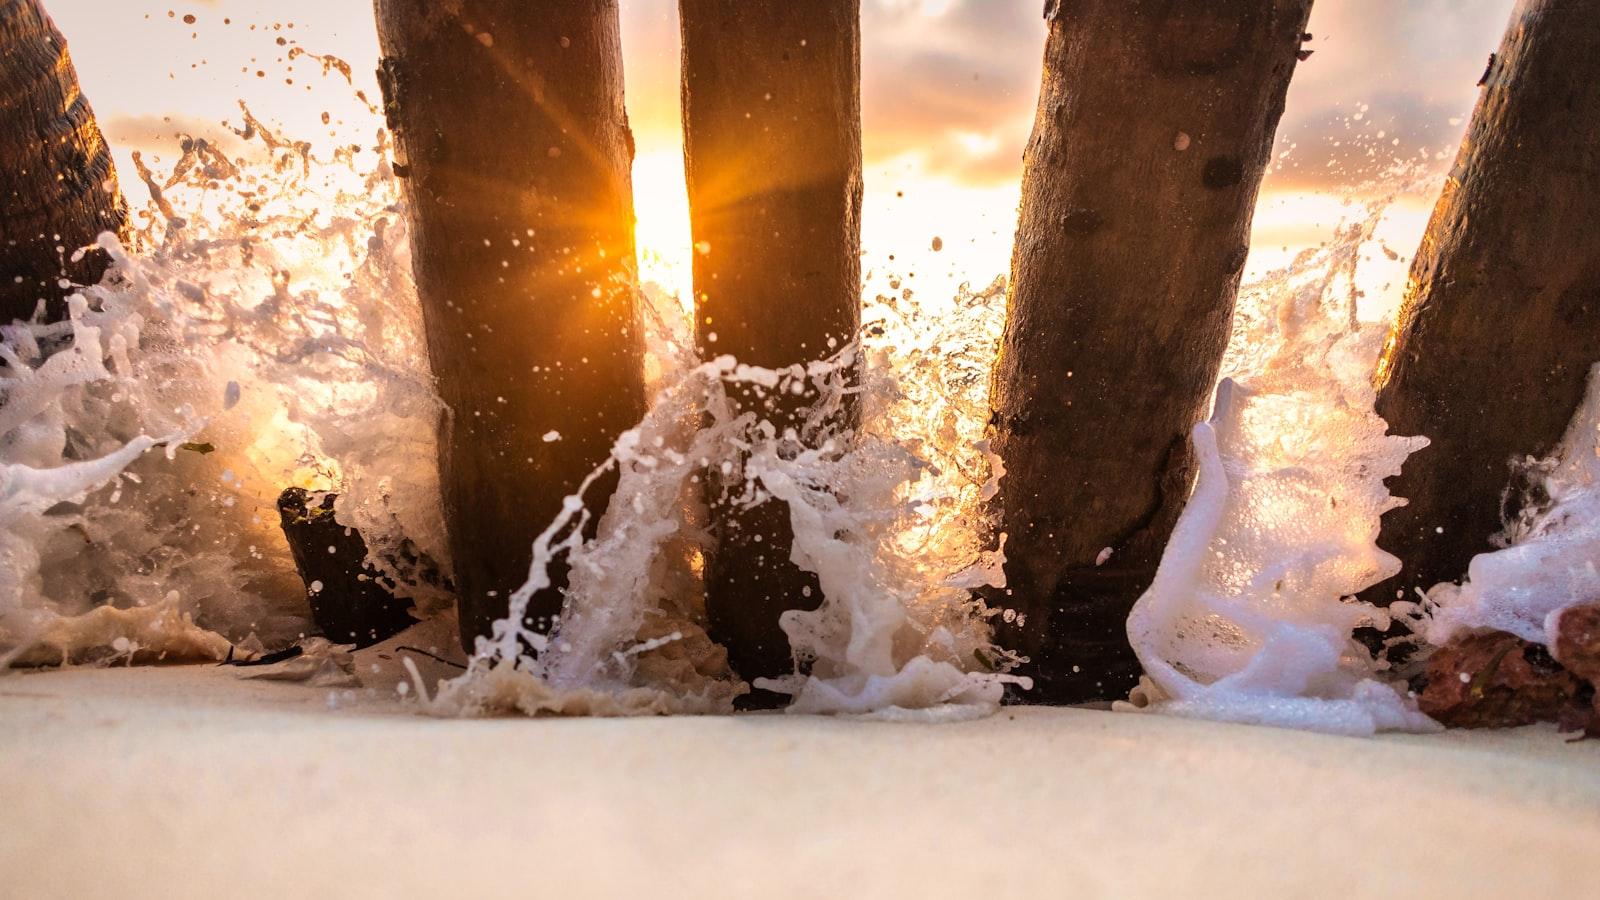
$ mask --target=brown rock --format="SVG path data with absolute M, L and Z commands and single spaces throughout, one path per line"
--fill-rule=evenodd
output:
M 1576 676 L 1600 688 L 1600 600 L 1570 607 L 1562 612 L 1557 620 L 1557 633 L 1553 653 L 1555 659 L 1565 668 Z
M 352 644 L 358 648 L 374 645 L 415 624 L 410 600 L 395 595 L 396 584 L 368 564 L 368 546 L 359 531 L 338 523 L 333 512 L 337 494 L 326 493 L 318 501 L 309 491 L 295 487 L 284 490 L 278 500 L 282 528 L 298 572 L 304 583 L 313 620 L 324 636 L 336 644 Z
M 1559 730 L 1564 733 L 1579 733 L 1578 737 L 1571 740 L 1578 741 L 1594 738 L 1600 739 L 1600 695 L 1596 695 L 1589 706 L 1585 707 L 1575 705 L 1567 708 L 1558 721 Z
M 1436 651 L 1429 661 L 1425 677 L 1426 685 L 1418 698 L 1421 711 L 1448 726 L 1469 728 L 1518 726 L 1544 721 L 1566 721 L 1577 707 L 1588 699 L 1589 691 L 1579 679 L 1556 662 L 1543 647 L 1502 632 L 1493 632 L 1457 639 Z

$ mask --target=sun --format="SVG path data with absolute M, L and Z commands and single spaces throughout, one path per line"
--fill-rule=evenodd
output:
M 640 280 L 641 284 L 656 283 L 669 294 L 676 296 L 688 312 L 692 306 L 692 241 L 689 209 L 681 149 L 645 153 L 636 157 L 633 168 L 634 201 L 636 222 L 635 231 Z

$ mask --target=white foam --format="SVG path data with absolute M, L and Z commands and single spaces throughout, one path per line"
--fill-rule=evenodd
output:
M 511 597 L 510 612 L 479 645 L 467 674 L 439 685 L 427 707 L 436 713 L 636 714 L 727 711 L 745 687 L 715 660 L 696 611 L 698 584 L 678 565 L 705 541 L 689 527 L 703 469 L 724 460 L 738 495 L 748 500 L 771 496 L 788 503 L 795 538 L 791 559 L 818 576 L 826 599 L 815 612 L 790 611 L 780 619 L 797 656 L 796 674 L 759 685 L 796 695 L 791 712 L 900 715 L 965 716 L 994 710 L 1008 676 L 983 670 L 984 650 L 993 653 L 982 618 L 951 561 L 896 552 L 893 545 L 931 509 L 929 500 L 908 504 L 904 498 L 930 467 L 903 444 L 866 429 L 852 436 L 829 425 L 849 385 L 853 346 L 824 362 L 780 371 L 752 368 L 727 357 L 687 367 L 665 383 L 642 424 L 622 436 L 591 480 L 616 465 L 620 481 L 593 539 L 580 540 L 589 514 L 575 494 L 535 544 L 529 581 Z M 790 391 L 800 383 L 820 397 L 803 427 L 780 433 L 751 413 L 736 414 L 727 396 L 731 385 Z M 549 564 L 563 553 L 571 565 L 563 610 L 548 636 L 522 627 L 528 599 L 550 585 Z M 869 376 L 864 396 L 873 396 L 889 384 Z
M 1177 715 L 1350 734 L 1436 728 L 1399 690 L 1383 682 L 1380 667 L 1351 634 L 1358 625 L 1388 625 L 1387 613 L 1352 599 L 1363 589 L 1397 572 L 1399 562 L 1375 546 L 1381 514 L 1399 503 L 1382 485 L 1425 440 L 1387 435 L 1384 421 L 1374 413 L 1370 374 L 1382 328 L 1355 321 L 1353 293 L 1340 289 L 1380 215 L 1344 230 L 1339 241 L 1256 287 L 1250 305 L 1279 314 L 1240 317 L 1234 346 L 1249 348 L 1233 358 L 1236 380 L 1223 379 L 1211 421 L 1195 427 L 1192 442 L 1199 466 L 1198 483 L 1167 547 L 1153 584 L 1138 601 L 1128 622 L 1128 635 L 1148 674 L 1127 708 L 1146 708 Z
M 80 635 L 79 645 L 53 648 L 75 659 L 115 648 L 94 645 L 106 632 L 80 616 L 160 609 L 175 592 L 180 616 L 146 614 L 150 622 L 214 632 L 225 643 L 251 637 L 282 647 L 310 629 L 305 598 L 279 527 L 275 499 L 289 485 L 339 491 L 338 520 L 361 529 L 382 568 L 404 579 L 395 559 L 402 537 L 438 558 L 443 552 L 434 456 L 435 401 L 421 346 L 420 315 L 410 283 L 404 224 L 382 140 L 361 151 L 342 146 L 327 160 L 257 128 L 230 160 L 202 141 L 190 141 L 169 174 L 141 173 L 159 192 L 129 250 L 107 234 L 100 243 L 113 262 L 104 280 L 71 298 L 67 322 L 3 326 L 0 383 L 0 653 L 28 660 L 27 646 L 51 635 Z M 402 589 L 424 608 L 438 608 L 449 599 L 424 585 Z
M 1568 606 L 1600 599 L 1600 469 L 1600 367 L 1592 369 L 1586 398 L 1575 412 L 1561 446 L 1548 460 L 1536 461 L 1532 467 L 1548 501 L 1524 510 L 1500 538 L 1505 547 L 1473 557 L 1464 584 L 1445 583 L 1428 590 L 1424 623 L 1426 639 L 1440 645 L 1461 632 L 1484 628 L 1507 632 L 1532 642 L 1554 645 L 1556 619 Z

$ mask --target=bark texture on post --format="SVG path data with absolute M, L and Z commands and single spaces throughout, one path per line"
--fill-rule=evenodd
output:
M 94 243 L 102 232 L 124 233 L 128 213 L 118 186 L 110 153 L 82 91 L 64 39 L 38 0 L 0 0 L 0 322 L 31 318 L 41 301 L 46 302 L 45 320 L 61 318 L 66 312 L 58 282 L 64 278 L 78 284 L 93 284 L 101 278 L 109 261 L 103 252 L 93 249 L 74 262 L 75 252 Z
M 743 363 L 774 368 L 825 358 L 854 338 L 860 321 L 859 236 L 861 189 L 859 70 L 859 0 L 681 0 L 680 9 L 686 172 L 696 253 L 694 261 L 697 343 L 706 359 L 729 353 Z M 774 499 L 746 511 L 718 501 L 719 487 L 711 485 L 712 531 L 718 543 L 706 563 L 707 607 L 711 636 L 726 646 L 734 669 L 746 679 L 791 672 L 789 645 L 777 619 L 787 609 L 816 607 L 822 597 L 815 577 L 789 562 L 792 537 L 786 504 Z M 781 433 L 815 397 L 771 396 L 752 392 L 737 398 L 744 408 L 758 410 Z
M 1600 359 L 1600 94 L 1600 5 L 1590 0 L 1524 0 L 1516 8 L 1502 45 L 1491 61 L 1469 130 L 1412 266 L 1405 300 L 1376 370 L 1377 408 L 1393 433 L 1426 436 L 1431 441 L 1389 486 L 1409 503 L 1385 515 L 1379 544 L 1402 560 L 1402 573 L 1368 592 L 1376 603 L 1464 577 L 1472 555 L 1491 549 L 1489 541 L 1520 498 L 1513 461 L 1548 455 L 1558 444 L 1584 393 L 1589 368 Z
M 1191 484 L 1189 429 L 1205 416 L 1227 340 L 1257 193 L 1302 40 L 1312 0 L 1077 0 L 1050 4 L 1044 80 L 1029 146 L 1002 348 L 992 383 L 991 439 L 1007 470 L 991 512 L 1006 541 L 1008 589 L 990 600 L 1022 615 L 998 626 L 1000 643 L 1029 657 L 1036 688 L 1023 701 L 1076 702 L 1125 696 L 1140 672 L 1124 632 L 1128 610 L 1147 586 Z
M 455 0 L 376 0 L 386 115 L 394 132 L 412 225 L 413 266 L 423 307 L 433 371 L 449 411 L 440 436 L 442 485 L 465 646 L 506 613 L 509 594 L 527 580 L 533 539 L 557 516 L 563 500 L 607 454 L 613 440 L 643 416 L 642 337 L 637 320 L 631 178 L 632 140 L 624 109 L 617 0 Z M 535 597 L 529 612 L 541 629 L 558 610 L 565 572 L 554 572 L 556 586 Z M 616 482 L 601 482 L 587 498 L 592 509 L 602 509 Z

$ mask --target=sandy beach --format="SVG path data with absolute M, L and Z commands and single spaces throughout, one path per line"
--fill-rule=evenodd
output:
M 224 667 L 170 667 L 14 673 L 0 679 L 0 883 L 11 897 L 430 896 L 650 897 L 1017 896 L 1205 896 L 1592 896 L 1600 870 L 1600 742 L 1568 743 L 1551 728 L 1354 739 L 1092 710 L 1008 709 L 989 719 L 948 725 L 896 724 L 778 715 L 725 718 L 439 720 L 418 715 L 390 691 L 343 691 L 241 679 Z

